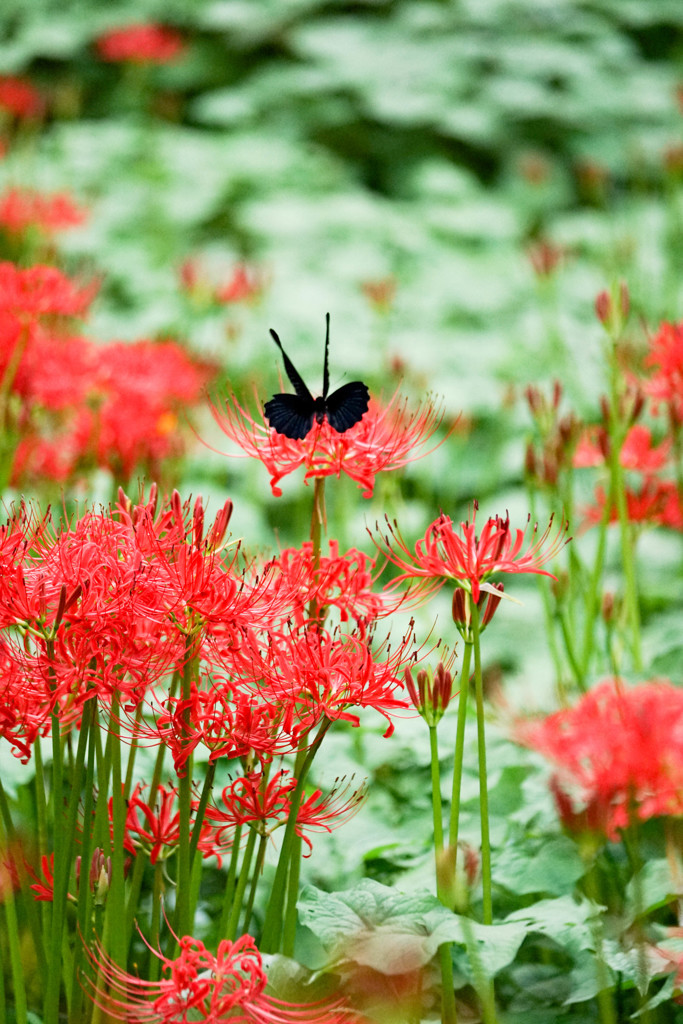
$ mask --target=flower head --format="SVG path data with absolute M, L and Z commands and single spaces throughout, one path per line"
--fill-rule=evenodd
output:
M 373 538 L 380 549 L 402 571 L 395 582 L 405 579 L 419 579 L 427 590 L 438 589 L 447 578 L 453 580 L 460 586 L 470 592 L 475 603 L 479 601 L 481 589 L 491 590 L 488 580 L 496 574 L 534 573 L 550 576 L 554 575 L 541 567 L 556 555 L 568 541 L 564 525 L 551 540 L 552 516 L 545 531 L 523 551 L 526 529 L 511 530 L 509 518 L 488 518 L 479 536 L 476 531 L 476 517 L 477 507 L 475 503 L 472 522 L 461 522 L 459 533 L 455 531 L 451 518 L 442 514 L 429 526 L 423 538 L 418 541 L 413 554 L 398 531 L 397 526 L 387 519 L 389 535 Z M 538 526 L 534 526 L 532 532 L 535 537 Z
M 24 79 L 6 75 L 0 75 L 0 111 L 4 111 L 19 119 L 26 119 L 38 117 L 43 111 L 44 103 L 40 94 L 31 83 Z
M 126 62 L 138 64 L 165 64 L 176 60 L 185 51 L 185 45 L 180 34 L 173 29 L 156 24 L 137 24 L 111 30 L 98 38 L 96 45 L 99 56 L 104 60 L 110 62 Z
M 152 954 L 161 962 L 162 980 L 146 981 L 121 969 L 100 947 L 89 953 L 91 961 L 107 984 L 106 995 L 99 989 L 93 992 L 93 999 L 113 1018 L 144 1024 L 184 1024 L 195 1019 L 214 1024 L 230 1021 L 236 1024 L 291 1024 L 309 1022 L 317 1024 L 340 1024 L 349 1017 L 339 1000 L 327 1000 L 309 1004 L 294 1006 L 266 994 L 267 979 L 261 956 L 251 936 L 243 935 L 234 942 L 222 939 L 214 956 L 200 940 L 187 936 L 177 939 L 180 953 L 173 959 L 150 947 Z
M 43 195 L 31 189 L 9 188 L 0 197 L 0 224 L 9 234 L 20 235 L 30 228 L 34 228 L 47 235 L 82 224 L 86 217 L 85 211 L 75 205 L 67 193 L 56 193 L 49 195 Z
M 554 713 L 543 720 L 519 723 L 514 731 L 517 740 L 542 753 L 558 766 L 551 784 L 560 815 L 567 826 L 574 829 L 599 831 L 611 839 L 617 839 L 618 830 L 627 827 L 634 814 L 642 821 L 659 815 L 683 815 L 683 691 L 666 682 L 649 682 L 627 689 L 617 680 L 607 680 L 585 695 L 574 707 Z
M 397 392 L 385 407 L 371 400 L 368 411 L 359 422 L 342 434 L 333 429 L 326 418 L 319 424 L 316 420 L 304 439 L 293 440 L 269 427 L 261 409 L 258 422 L 231 396 L 223 410 L 214 404 L 212 410 L 220 429 L 242 449 L 246 455 L 261 460 L 269 473 L 273 496 L 281 496 L 280 479 L 301 467 L 305 467 L 305 480 L 345 474 L 356 481 L 367 499 L 372 496 L 376 476 L 379 472 L 398 469 L 426 454 L 422 449 L 437 430 L 443 418 L 443 410 L 429 401 L 410 413 L 405 401 L 401 403 Z

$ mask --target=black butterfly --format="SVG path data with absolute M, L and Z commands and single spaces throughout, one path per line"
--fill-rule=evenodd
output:
M 366 385 L 359 381 L 349 382 L 328 396 L 329 384 L 328 357 L 330 317 L 326 315 L 326 334 L 322 396 L 314 399 L 302 378 L 286 354 L 276 332 L 271 329 L 270 334 L 282 353 L 286 373 L 297 394 L 282 393 L 274 395 L 264 406 L 265 415 L 270 425 L 279 433 L 291 439 L 303 439 L 309 433 L 314 421 L 321 423 L 326 416 L 331 427 L 339 433 L 344 433 L 361 420 L 369 405 L 369 391 Z

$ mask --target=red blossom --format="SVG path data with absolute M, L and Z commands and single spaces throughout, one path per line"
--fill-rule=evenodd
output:
M 557 712 L 540 721 L 520 722 L 515 729 L 515 739 L 543 754 L 559 767 L 552 784 L 558 809 L 566 825 L 574 830 L 588 829 L 602 833 L 612 840 L 618 839 L 618 830 L 628 827 L 633 815 L 642 821 L 657 816 L 679 816 L 683 814 L 683 691 L 664 681 L 651 681 L 628 689 L 620 680 L 606 680 L 588 693 L 572 708 Z
M 41 194 L 31 189 L 9 188 L 0 197 L 0 225 L 10 234 L 21 234 L 29 228 L 37 229 L 43 233 L 49 235 L 62 230 L 81 225 L 86 220 L 86 211 L 75 205 L 69 195 L 65 193 Z
M 208 1024 L 221 1024 L 228 1019 L 236 1024 L 338 1024 L 349 1021 L 348 1012 L 337 999 L 295 1006 L 266 995 L 267 978 L 260 954 L 251 936 L 243 935 L 234 942 L 221 939 L 216 955 L 212 954 L 200 940 L 187 936 L 177 939 L 180 954 L 172 960 L 150 946 L 151 953 L 160 961 L 163 978 L 158 981 L 149 981 L 128 973 L 111 959 L 101 947 L 89 952 L 90 960 L 107 985 L 106 995 L 100 988 L 92 992 L 92 998 L 105 1012 L 120 1020 L 135 1020 L 137 1024 L 181 1024 L 196 1017 Z
M 683 423 L 683 323 L 675 324 L 663 322 L 654 336 L 650 339 L 650 351 L 645 361 L 646 366 L 655 368 L 653 374 L 646 386 L 646 390 L 653 400 L 653 408 L 656 413 L 660 404 L 666 404 L 676 423 Z
M 293 743 L 323 719 L 348 721 L 355 726 L 359 725 L 359 717 L 353 709 L 369 706 L 386 718 L 389 724 L 384 736 L 390 736 L 394 729 L 389 712 L 409 707 L 396 693 L 403 687 L 399 675 L 411 657 L 411 640 L 408 636 L 382 660 L 372 650 L 372 636 L 361 628 L 355 633 L 344 635 L 329 632 L 314 625 L 305 624 L 301 629 L 284 632 L 273 632 L 261 670 L 267 699 L 283 706 L 285 710 L 282 731 L 291 734 Z
M 653 445 L 651 431 L 643 425 L 636 424 L 629 429 L 623 443 L 620 454 L 620 462 L 624 468 L 644 473 L 655 472 L 666 464 L 671 452 L 671 443 L 668 438 L 658 445 Z M 604 465 L 609 452 L 609 439 L 606 429 L 602 427 L 590 427 L 585 430 L 578 443 L 573 460 L 576 467 L 592 467 Z
M 388 612 L 387 600 L 373 592 L 375 561 L 356 549 L 351 549 L 340 556 L 337 541 L 329 540 L 329 555 L 314 556 L 312 541 L 305 541 L 300 549 L 292 548 L 283 550 L 275 562 L 292 591 L 292 614 L 299 624 L 307 617 L 307 609 L 313 601 L 319 608 L 335 607 L 339 610 L 341 622 L 346 622 L 351 617 L 358 621 L 363 619 L 369 622 Z
M 683 510 L 676 485 L 673 481 L 661 480 L 654 476 L 647 476 L 639 489 L 626 488 L 625 493 L 628 522 L 654 526 L 664 526 L 677 530 L 683 529 Z M 584 510 L 584 521 L 583 528 L 593 526 L 603 521 L 607 497 L 602 487 L 597 487 L 595 493 L 595 501 L 593 505 Z M 609 523 L 618 523 L 618 510 L 613 502 L 609 515 Z
M 44 102 L 40 94 L 32 84 L 24 79 L 7 75 L 0 75 L 0 109 L 19 119 L 25 119 L 36 118 L 42 114 L 44 107 Z
M 155 798 L 154 807 L 150 807 L 143 799 L 144 784 L 137 784 L 129 799 L 126 819 L 127 847 L 132 853 L 136 853 L 136 844 L 144 845 L 149 851 L 150 864 L 154 865 L 162 854 L 164 858 L 174 851 L 178 844 L 180 836 L 179 826 L 181 813 L 176 809 L 178 788 L 160 785 Z M 109 802 L 111 818 L 112 799 Z M 139 814 L 143 817 L 142 823 Z
M 282 494 L 279 484 L 283 477 L 304 466 L 305 480 L 345 474 L 357 482 L 366 498 L 372 497 L 376 476 L 379 472 L 396 470 L 428 453 L 421 450 L 437 431 L 443 419 L 443 410 L 428 401 L 413 412 L 409 412 L 406 401 L 401 402 L 397 392 L 384 408 L 372 399 L 368 411 L 358 423 L 343 433 L 333 430 L 326 417 L 320 424 L 315 420 L 307 436 L 300 440 L 293 440 L 269 427 L 261 408 L 257 422 L 231 395 L 223 410 L 214 404 L 212 410 L 220 429 L 250 457 L 259 459 L 269 472 L 272 492 L 276 497 Z
M 109 62 L 128 62 L 138 64 L 164 64 L 173 62 L 183 54 L 186 48 L 182 37 L 176 30 L 157 24 L 136 24 L 110 30 L 98 38 L 96 44 L 97 52 L 102 59 Z
M 82 316 L 95 295 L 93 286 L 82 287 L 77 285 L 54 266 L 38 265 L 23 269 L 10 262 L 0 262 L 0 313 L 10 315 L 24 322 L 35 320 L 43 316 Z
M 442 514 L 428 528 L 423 538 L 416 543 L 413 554 L 399 532 L 398 527 L 387 519 L 389 534 L 378 539 L 373 537 L 378 547 L 401 571 L 394 584 L 405 579 L 417 579 L 427 591 L 436 590 L 448 578 L 470 592 L 475 603 L 479 601 L 481 588 L 491 590 L 488 580 L 496 574 L 535 573 L 553 577 L 542 566 L 557 555 L 568 541 L 565 526 L 558 530 L 555 537 L 551 538 L 553 523 L 552 516 L 545 531 L 537 538 L 537 525 L 532 528 L 532 543 L 523 551 L 527 529 L 511 530 L 509 518 L 488 518 L 479 536 L 476 531 L 476 517 L 477 507 L 475 503 L 472 522 L 460 522 L 460 535 L 455 531 L 451 518 Z

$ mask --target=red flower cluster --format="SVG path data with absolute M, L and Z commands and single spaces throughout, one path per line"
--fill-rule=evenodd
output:
M 196 361 L 174 341 L 99 344 L 74 334 L 70 318 L 83 316 L 94 294 L 93 288 L 79 286 L 54 267 L 39 265 L 24 270 L 8 262 L 0 264 L 0 376 L 5 394 L 19 397 L 19 404 L 4 402 L 2 428 L 21 438 L 14 454 L 11 476 L 14 485 L 44 478 L 65 482 L 97 467 L 106 468 L 118 479 L 128 480 L 136 470 L 145 470 L 156 477 L 164 460 L 182 455 L 184 440 L 179 421 L 180 414 L 198 403 L 213 369 Z
M 488 582 L 491 577 L 498 574 L 532 573 L 553 576 L 541 567 L 557 555 L 567 542 L 566 527 L 559 530 L 554 538 L 548 543 L 553 523 L 552 517 L 544 533 L 523 550 L 527 529 L 511 530 L 509 518 L 488 518 L 479 536 L 476 531 L 476 506 L 471 522 L 461 522 L 459 536 L 449 516 L 442 514 L 428 527 L 424 537 L 417 542 L 413 554 L 394 525 L 387 520 L 389 535 L 374 538 L 378 548 L 402 571 L 394 583 L 410 579 L 420 580 L 423 589 L 434 591 L 448 579 L 470 592 L 475 603 L 479 602 L 481 590 L 498 593 Z M 538 529 L 535 525 L 533 531 L 534 537 Z
M 137 24 L 111 30 L 99 37 L 96 43 L 97 52 L 102 59 L 109 62 L 127 62 L 139 64 L 164 64 L 172 62 L 180 57 L 185 50 L 185 44 L 181 35 L 173 29 L 156 24 Z
M 683 815 L 683 691 L 666 682 L 647 682 L 629 689 L 616 679 L 602 683 L 582 698 L 575 707 L 557 712 L 542 721 L 519 723 L 514 731 L 517 740 L 541 752 L 558 766 L 551 785 L 562 820 L 572 831 L 592 830 L 616 841 L 620 829 L 626 828 L 634 816 L 642 821 L 657 816 Z
M 293 440 L 269 427 L 261 409 L 258 423 L 232 396 L 223 410 L 213 405 L 213 414 L 221 430 L 249 456 L 260 460 L 269 471 L 272 494 L 281 497 L 280 480 L 303 466 L 305 470 L 305 480 L 345 474 L 357 482 L 366 498 L 372 497 L 376 477 L 379 472 L 395 470 L 421 457 L 425 452 L 421 450 L 438 429 L 444 413 L 429 402 L 410 413 L 405 402 L 400 404 L 397 392 L 384 408 L 371 399 L 369 410 L 358 423 L 342 434 L 334 430 L 325 418 L 322 423 L 314 422 L 309 434 L 301 440 Z
M 261 956 L 251 936 L 244 935 L 234 942 L 222 939 L 214 956 L 200 940 L 185 936 L 177 940 L 180 951 L 176 958 L 172 959 L 149 947 L 160 962 L 163 978 L 159 981 L 146 981 L 123 970 L 101 949 L 89 954 L 93 964 L 106 983 L 106 996 L 99 988 L 93 992 L 93 999 L 112 1018 L 146 1024 L 180 1024 L 195 1019 L 215 1024 L 229 1020 L 239 1024 L 342 1024 L 349 1021 L 348 1011 L 339 1000 L 328 1000 L 310 1004 L 294 1006 L 266 994 L 267 978 Z
M 683 423 L 683 324 L 672 324 L 664 321 L 650 342 L 650 351 L 646 359 L 646 365 L 655 369 L 647 385 L 647 390 L 652 399 L 655 413 L 661 403 L 667 407 L 674 422 Z
M 0 111 L 4 111 L 17 119 L 27 119 L 39 117 L 44 109 L 44 102 L 40 94 L 31 83 L 22 78 L 6 75 L 0 75 Z
M 248 303 L 257 300 L 262 294 L 267 284 L 263 273 L 242 263 L 237 264 L 227 280 L 217 281 L 217 275 L 206 272 L 197 259 L 187 259 L 180 268 L 180 280 L 185 291 L 194 299 L 200 302 L 221 304 Z
M 43 195 L 31 189 L 9 188 L 0 197 L 0 227 L 10 234 L 21 235 L 29 229 L 33 229 L 47 235 L 82 224 L 86 218 L 86 211 L 76 206 L 68 194 L 58 193 Z

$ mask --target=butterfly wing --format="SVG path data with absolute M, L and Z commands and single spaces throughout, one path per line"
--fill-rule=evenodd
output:
M 342 386 L 326 399 L 325 409 L 329 423 L 338 433 L 344 433 L 361 420 L 369 406 L 369 391 L 366 385 L 359 381 L 353 381 Z
M 314 415 L 314 402 L 309 393 L 307 398 L 289 394 L 283 393 L 274 395 L 272 399 L 265 403 L 264 409 L 265 415 L 271 427 L 288 438 L 296 440 L 305 438 L 312 426 Z
M 270 334 L 282 353 L 285 369 L 288 377 L 297 394 L 301 399 L 313 402 L 312 396 L 304 381 L 285 352 L 277 333 L 272 329 L 270 329 Z

